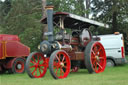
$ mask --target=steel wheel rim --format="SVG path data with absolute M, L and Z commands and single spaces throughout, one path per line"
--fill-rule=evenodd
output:
M 29 64 L 29 68 L 31 73 L 33 77 L 38 78 L 40 78 L 44 76 L 47 70 L 47 67 L 45 57 L 40 53 L 36 53 L 34 54 L 33 54 Z
M 105 50 L 101 43 L 97 42 L 93 44 L 95 45 L 92 46 L 91 53 L 91 63 L 93 70 L 97 73 L 103 72 L 106 66 L 106 55 Z
M 55 75 L 60 79 L 65 78 L 67 77 L 70 72 L 70 65 L 71 67 L 70 62 L 69 56 L 64 52 L 62 51 L 60 52 L 59 52 L 54 56 L 53 67 Z
M 15 67 L 15 71 L 18 73 L 22 73 L 24 70 L 24 62 L 20 61 L 17 61 Z M 21 67 L 20 69 L 18 66 L 19 64 Z

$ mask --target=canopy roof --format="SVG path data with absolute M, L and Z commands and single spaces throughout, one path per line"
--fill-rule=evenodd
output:
M 53 14 L 53 18 L 54 26 L 57 25 L 54 23 L 58 23 L 60 21 L 60 17 L 64 17 L 64 27 L 67 28 L 74 29 L 85 28 L 89 28 L 91 26 L 95 26 L 96 27 L 101 26 L 102 27 L 109 28 L 109 25 L 102 23 L 92 20 L 91 20 L 87 18 L 83 17 L 73 14 L 65 12 L 57 12 Z M 44 24 L 47 24 L 47 16 L 46 18 L 44 18 L 40 21 Z

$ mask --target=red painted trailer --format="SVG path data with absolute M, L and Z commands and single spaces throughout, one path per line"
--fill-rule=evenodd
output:
M 25 67 L 25 57 L 26 57 L 28 56 L 30 52 L 30 48 L 21 43 L 19 37 L 17 35 L 13 35 L 1 34 L 0 37 L 0 73 L 3 73 L 7 71 L 10 73 L 22 73 L 26 70 L 24 69 Z

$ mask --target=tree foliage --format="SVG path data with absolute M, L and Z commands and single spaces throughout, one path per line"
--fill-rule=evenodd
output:
M 6 17 L 4 13 L 4 16 L 3 13 L 0 13 L 3 16 L 0 16 L 4 19 L 0 22 L 2 22 L 1 27 L 2 29 L 3 27 L 2 32 L 4 34 L 12 34 L 19 35 L 19 38 L 20 36 L 22 42 L 27 45 L 31 47 L 33 49 L 31 49 L 32 51 L 35 50 L 36 47 L 37 49 L 37 45 L 40 43 L 41 39 L 41 27 L 40 20 L 42 16 L 41 11 L 42 7 L 41 6 L 42 2 L 39 0 L 34 1 L 36 0 L 10 0 L 11 4 L 11 7 L 9 11 L 7 12 L 6 13 Z M 3 11 L 7 9 L 1 9 Z M 6 1 L 2 3 L 6 4 L 5 3 Z M 7 0 L 8 2 L 9 0 Z
M 112 31 L 111 29 L 111 33 L 112 33 L 116 31 L 120 31 L 120 25 L 126 22 L 123 20 L 126 19 L 128 14 L 128 11 L 126 11 L 128 8 L 128 4 L 127 0 L 93 0 L 92 3 L 93 4 L 92 9 L 93 15 L 97 20 L 101 20 L 106 23 L 110 24 Z
M 53 10 L 61 12 L 64 11 L 62 12 L 67 12 L 75 14 L 82 16 L 86 16 L 85 15 L 87 11 L 85 7 L 85 3 L 84 5 L 85 0 L 49 0 L 46 2 L 50 2 L 54 5 L 55 9 Z

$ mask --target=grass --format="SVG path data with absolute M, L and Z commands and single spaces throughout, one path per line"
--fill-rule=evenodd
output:
M 124 57 L 127 59 L 128 61 L 128 55 Z
M 52 78 L 52 77 L 49 72 L 48 70 L 46 74 L 43 78 L 35 79 L 34 77 L 33 79 L 28 76 L 27 73 L 21 74 L 4 74 L 0 75 L 0 85 L 77 85 L 75 84 L 80 85 L 128 85 L 128 63 L 127 65 L 119 66 L 112 68 L 106 68 L 104 72 L 99 74 L 88 74 L 87 70 L 85 69 L 80 69 L 78 72 L 74 73 L 70 73 L 67 78 L 63 79 L 56 80 Z

